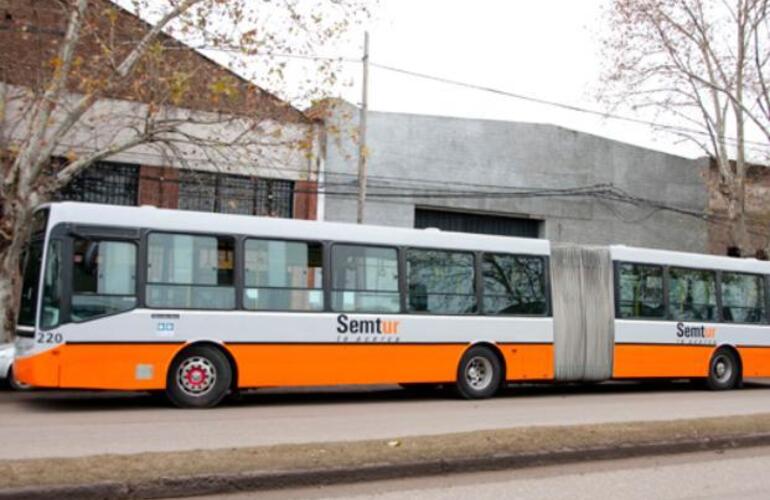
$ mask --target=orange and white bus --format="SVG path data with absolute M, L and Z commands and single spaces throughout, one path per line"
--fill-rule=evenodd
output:
M 400 384 L 417 388 L 451 384 L 465 398 L 490 397 L 507 381 L 591 381 L 656 377 L 704 379 L 713 390 L 735 388 L 745 376 L 770 376 L 770 326 L 768 322 L 768 279 L 770 262 L 614 246 L 590 247 L 551 244 L 544 240 L 194 212 L 64 202 L 46 205 L 39 210 L 25 259 L 21 309 L 17 329 L 15 370 L 19 380 L 37 387 L 161 391 L 182 408 L 215 406 L 230 392 L 245 388 L 347 384 Z

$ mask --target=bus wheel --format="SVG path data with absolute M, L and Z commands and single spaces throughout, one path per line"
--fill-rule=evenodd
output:
M 735 388 L 739 385 L 741 376 L 739 360 L 733 351 L 729 349 L 718 349 L 711 359 L 707 381 L 708 388 L 712 390 L 727 390 Z
M 192 346 L 181 352 L 172 363 L 167 376 L 167 382 L 166 395 L 172 403 L 181 408 L 204 408 L 216 406 L 227 394 L 231 385 L 232 377 L 232 370 L 228 361 L 223 353 L 218 349 L 207 346 Z
M 456 391 L 462 397 L 468 399 L 479 399 L 491 397 L 499 390 L 502 380 L 502 365 L 496 354 L 489 347 L 477 346 L 467 350 L 459 363 L 457 375 Z

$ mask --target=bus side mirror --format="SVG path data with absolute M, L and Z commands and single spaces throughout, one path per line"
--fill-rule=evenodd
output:
M 87 246 L 83 256 L 83 266 L 89 273 L 93 274 L 97 268 L 97 262 L 99 250 L 99 243 L 94 241 L 90 241 Z

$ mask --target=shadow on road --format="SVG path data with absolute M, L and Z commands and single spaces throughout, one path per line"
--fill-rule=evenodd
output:
M 396 386 L 345 386 L 281 389 L 265 389 L 243 392 L 224 401 L 220 408 L 271 406 L 296 406 L 301 405 L 400 402 L 408 403 L 457 399 L 451 390 L 443 388 L 427 393 L 415 393 Z M 0 405 L 14 402 L 34 411 L 117 411 L 151 409 L 173 409 L 161 394 L 105 391 L 70 391 L 38 390 L 25 392 L 0 391 Z M 639 382 L 611 382 L 592 384 L 540 384 L 512 385 L 503 389 L 495 399 L 573 397 L 600 394 L 616 394 L 696 392 L 705 392 L 701 385 L 687 381 L 674 381 L 662 380 Z M 770 389 L 770 380 L 746 381 L 742 390 L 757 390 Z

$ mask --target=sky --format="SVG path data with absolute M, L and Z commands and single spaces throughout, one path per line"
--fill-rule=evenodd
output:
M 349 83 L 331 88 L 330 94 L 356 104 L 361 103 L 362 57 L 364 29 L 370 32 L 370 56 L 369 109 L 380 111 L 552 124 L 690 158 L 703 156 L 705 152 L 693 143 L 653 127 L 558 108 L 514 98 L 396 73 L 376 66 L 385 65 L 599 112 L 608 111 L 608 105 L 599 101 L 602 69 L 601 40 L 607 33 L 606 10 L 612 0 L 372 0 L 370 20 L 330 46 L 311 47 L 312 54 L 343 59 L 339 80 Z M 276 63 L 257 59 L 246 61 L 246 71 L 256 84 L 290 101 L 292 96 L 301 94 L 303 83 L 318 62 L 286 57 L 285 76 L 279 81 L 261 76 L 263 66 Z M 668 125 L 690 126 L 672 117 L 619 108 L 618 114 Z M 204 49 L 207 56 L 225 65 L 241 55 Z M 255 8 L 261 13 L 269 11 L 271 3 L 258 3 Z M 293 100 L 297 107 L 305 107 L 309 102 Z M 113 0 L 128 7 L 132 0 Z M 748 139 L 762 140 L 758 135 Z M 154 0 L 161 4 L 170 0 Z
M 606 0 L 382 0 L 370 25 L 370 61 L 378 63 L 538 98 L 601 111 L 608 109 L 596 99 L 601 89 L 601 38 L 604 29 L 603 10 L 608 4 Z M 369 107 L 373 110 L 553 124 L 688 157 L 702 156 L 702 149 L 649 127 L 578 113 L 507 97 L 415 78 L 373 67 L 370 72 Z M 356 80 L 354 85 L 340 92 L 341 97 L 355 103 L 361 102 L 360 65 L 349 65 L 346 70 Z M 360 49 L 356 47 L 343 55 L 360 58 Z M 631 115 L 664 122 L 663 117 L 637 115 Z M 360 41 L 351 40 L 351 45 L 361 46 L 362 33 L 357 33 Z

